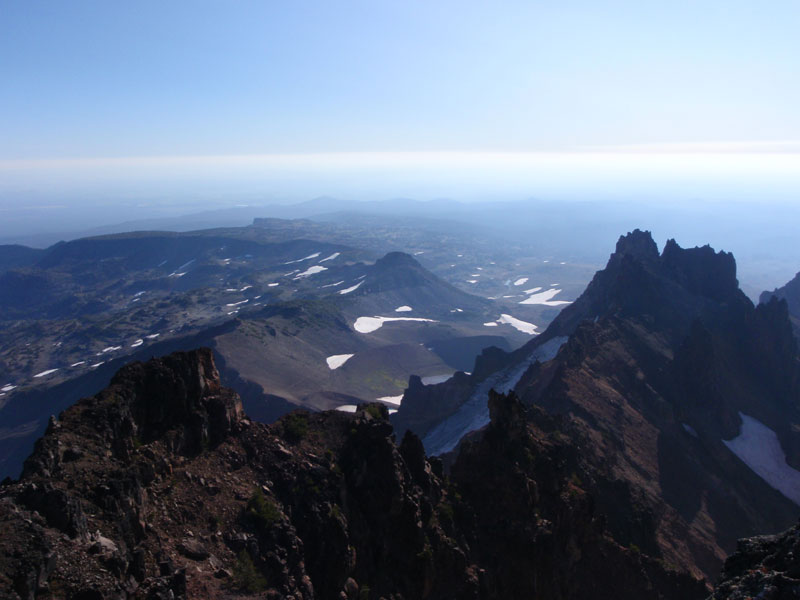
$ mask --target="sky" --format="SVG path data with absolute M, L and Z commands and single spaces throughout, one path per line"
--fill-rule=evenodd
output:
M 749 190 L 767 175 L 782 183 L 777 196 L 790 199 L 800 188 L 800 36 L 800 3 L 795 0 L 751 1 L 482 1 L 458 0 L 281 1 L 139 0 L 135 2 L 8 0 L 0 7 L 0 207 L 55 200 L 199 196 L 240 202 L 243 198 L 288 199 L 326 193 L 359 196 L 435 195 L 488 194 L 496 183 L 504 193 L 540 195 L 567 188 L 572 193 L 609 183 L 602 163 L 586 157 L 611 154 L 620 178 L 606 186 L 611 194 L 620 182 L 691 183 L 680 194 L 704 191 L 725 173 Z M 782 155 L 773 163 L 763 157 Z

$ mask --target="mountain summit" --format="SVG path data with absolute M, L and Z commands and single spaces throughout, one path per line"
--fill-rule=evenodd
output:
M 593 488 L 603 511 L 620 518 L 609 523 L 618 536 L 629 535 L 643 551 L 712 580 L 739 537 L 784 529 L 793 523 L 800 509 L 800 365 L 785 302 L 777 300 L 755 307 L 738 288 L 733 255 L 706 247 L 684 249 L 670 239 L 660 255 L 649 233 L 638 230 L 621 237 L 604 270 L 598 271 L 582 296 L 562 311 L 543 334 L 512 354 L 487 350 L 478 361 L 471 379 L 455 379 L 435 387 L 411 385 L 396 418 L 397 425 L 423 429 L 426 448 L 434 454 L 454 448 L 460 438 L 490 421 L 486 396 L 491 388 L 515 392 L 526 406 L 536 406 L 567 420 L 576 444 L 592 449 L 584 454 L 591 465 L 581 480 L 611 479 L 621 487 L 614 493 Z M 638 507 L 634 522 L 613 510 L 613 503 L 633 503 Z

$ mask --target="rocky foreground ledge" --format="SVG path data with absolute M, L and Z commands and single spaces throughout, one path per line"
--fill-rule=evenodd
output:
M 495 599 L 522 598 L 577 599 L 703 598 L 710 592 L 704 583 L 670 567 L 646 549 L 656 546 L 632 521 L 628 539 L 614 538 L 606 528 L 607 517 L 597 511 L 594 495 L 603 488 L 624 498 L 627 491 L 599 478 L 582 456 L 582 443 L 563 421 L 522 405 L 514 396 L 491 395 L 491 423 L 467 441 L 447 477 L 439 460 L 426 458 L 420 439 L 408 433 L 398 446 L 383 405 L 361 405 L 355 414 L 296 412 L 269 426 L 247 420 L 235 393 L 221 386 L 210 349 L 203 349 L 125 366 L 106 390 L 66 410 L 39 441 L 19 481 L 6 480 L 0 488 L 0 598 L 236 598 L 250 596 L 296 599 Z

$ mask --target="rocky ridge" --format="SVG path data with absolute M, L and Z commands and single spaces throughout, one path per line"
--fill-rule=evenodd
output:
M 800 273 L 797 273 L 793 279 L 783 286 L 772 291 L 765 291 L 759 296 L 760 303 L 768 303 L 773 297 L 785 300 L 787 304 L 790 317 L 796 338 L 800 339 Z
M 597 273 L 583 295 L 560 313 L 543 334 L 513 354 L 489 350 L 479 360 L 470 379 L 431 386 L 411 385 L 395 420 L 399 427 L 430 426 L 432 419 L 463 408 L 465 398 L 496 373 L 510 373 L 550 342 L 568 338 L 552 360 L 533 361 L 512 388 L 525 405 L 536 406 L 567 421 L 576 446 L 584 439 L 591 476 L 627 488 L 648 534 L 634 543 L 649 554 L 713 581 L 726 555 L 734 550 L 737 538 L 780 531 L 793 523 L 800 512 L 797 505 L 772 487 L 728 448 L 725 443 L 740 435 L 744 415 L 759 422 L 776 436 L 790 466 L 800 468 L 797 449 L 800 426 L 800 364 L 785 302 L 776 299 L 755 307 L 738 288 L 734 257 L 707 247 L 684 249 L 671 239 L 660 254 L 649 232 L 636 231 L 621 237 L 605 269 Z M 621 513 L 609 521 L 609 529 L 620 540 L 630 528 Z M 616 514 L 602 485 L 594 493 L 607 515 Z M 403 414 L 403 407 L 419 409 L 412 419 Z M 643 546 L 643 539 L 656 540 L 653 546 Z
M 383 405 L 363 404 L 355 414 L 294 412 L 272 425 L 253 423 L 243 415 L 238 395 L 220 386 L 210 349 L 202 349 L 126 366 L 105 391 L 64 411 L 38 442 L 19 481 L 5 480 L 0 488 L 0 598 L 170 598 L 191 597 L 346 598 L 594 598 L 604 590 L 614 590 L 618 598 L 703 598 L 705 584 L 648 555 L 633 533 L 625 539 L 612 535 L 593 490 L 616 485 L 597 477 L 576 441 L 570 421 L 521 404 L 515 396 L 491 395 L 491 425 L 466 443 L 447 478 L 438 460 L 426 458 L 420 439 L 409 432 L 397 445 Z

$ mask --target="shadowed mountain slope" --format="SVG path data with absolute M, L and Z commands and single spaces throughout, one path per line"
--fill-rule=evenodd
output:
M 524 403 L 564 417 L 589 445 L 594 466 L 604 477 L 629 487 L 657 544 L 642 551 L 712 579 L 738 537 L 782 530 L 800 515 L 798 436 L 800 432 L 800 365 L 785 302 L 775 300 L 755 308 L 737 287 L 733 256 L 707 248 L 682 249 L 670 239 L 660 255 L 649 233 L 636 231 L 621 238 L 605 269 L 597 273 L 584 294 L 557 317 L 544 334 L 512 354 L 487 351 L 478 361 L 471 380 L 455 379 L 431 388 L 411 384 L 395 422 L 413 424 L 414 406 L 449 407 L 450 414 L 433 426 L 426 423 L 425 446 L 432 452 L 452 449 L 463 434 L 487 422 L 487 388 L 514 389 Z M 559 351 L 542 352 L 545 344 L 563 344 Z
M 561 421 L 522 406 L 514 397 L 493 396 L 491 426 L 467 446 L 446 479 L 437 460 L 427 460 L 419 439 L 409 433 L 397 446 L 382 405 L 362 405 L 356 414 L 296 412 L 269 426 L 248 421 L 234 392 L 221 387 L 210 350 L 204 349 L 125 366 L 104 391 L 67 409 L 39 440 L 20 480 L 0 485 L 0 597 L 9 598 L 54 597 L 83 598 L 236 598 L 240 597 L 477 599 L 537 597 L 588 600 L 612 588 L 617 598 L 701 599 L 707 591 L 702 583 L 618 542 L 604 526 L 606 519 L 579 480 L 584 460 L 559 429 Z

